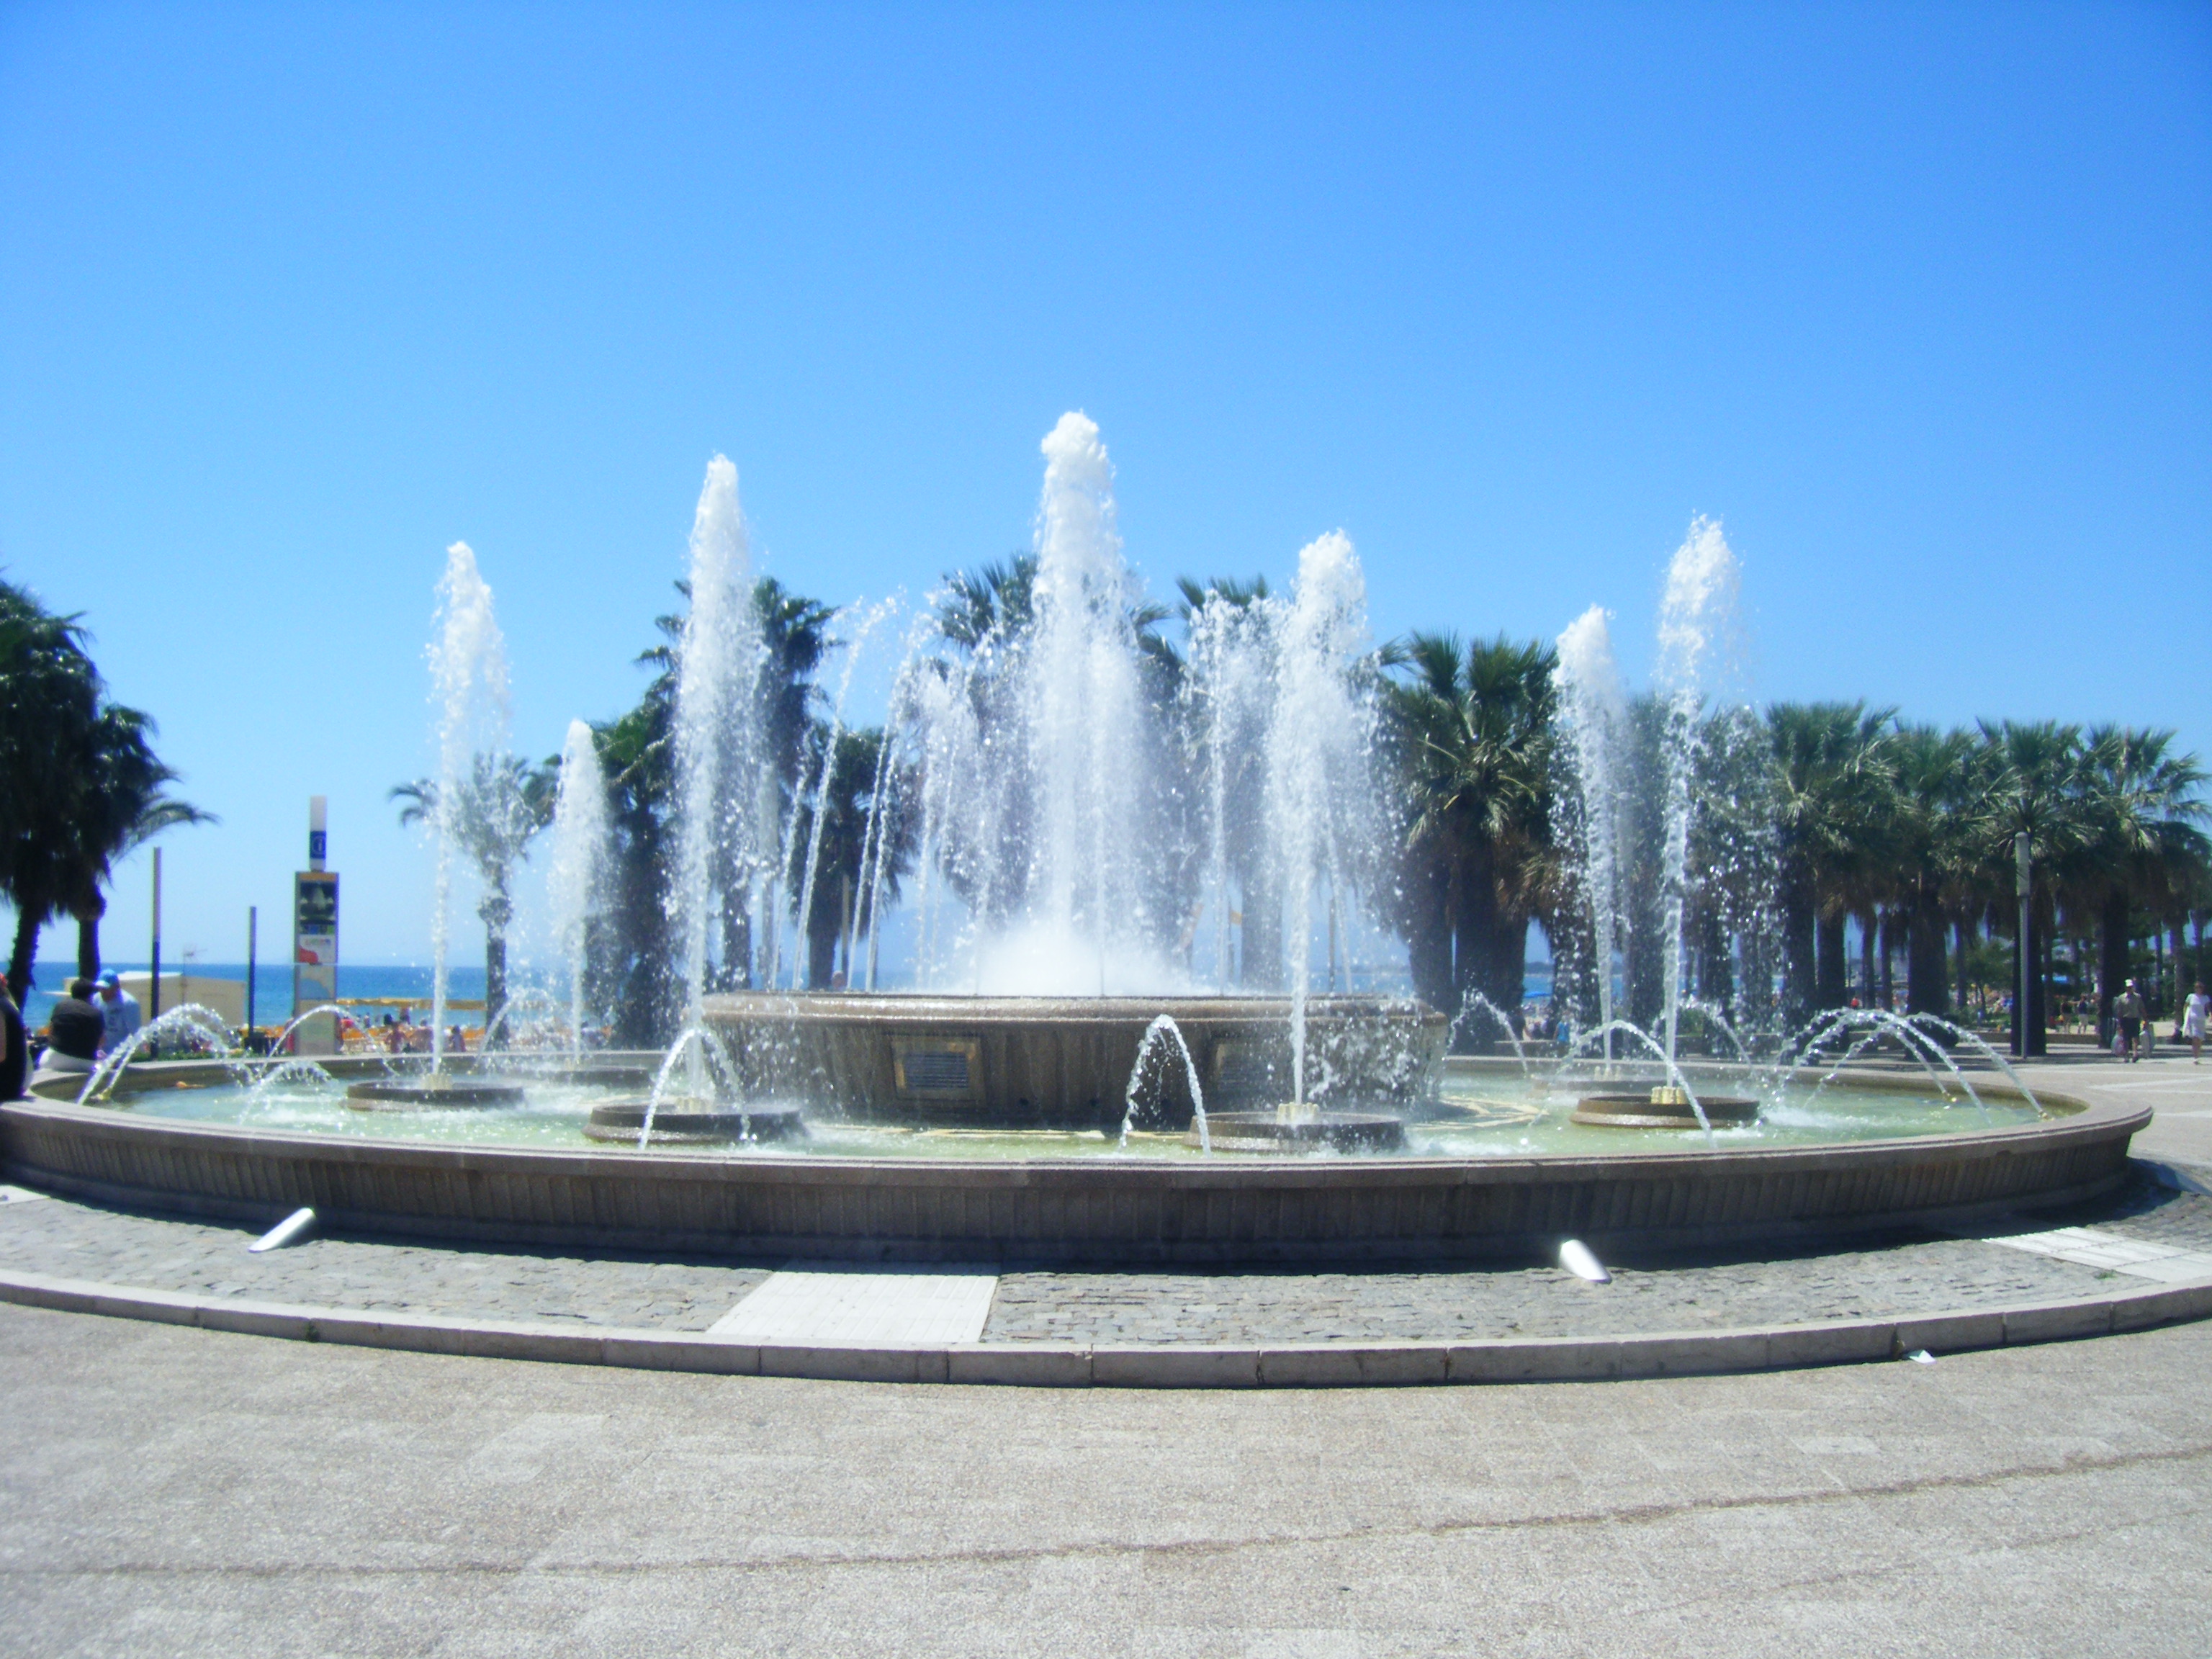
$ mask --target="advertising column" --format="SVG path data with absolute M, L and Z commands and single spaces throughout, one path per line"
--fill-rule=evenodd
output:
M 307 870 L 295 874 L 294 1018 L 337 999 L 338 874 L 326 870 L 326 797 L 311 796 Z M 300 1025 L 294 1037 L 293 1052 L 305 1055 L 337 1054 L 340 1047 L 337 1015 L 322 1013 Z

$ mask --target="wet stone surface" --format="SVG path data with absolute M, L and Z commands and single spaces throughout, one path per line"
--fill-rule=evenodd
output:
M 2148 1288 L 2150 1281 L 1969 1238 L 1914 1236 L 1759 1257 L 1741 1252 L 1611 1261 L 1612 1284 L 1589 1286 L 1550 1262 L 1425 1270 L 1200 1272 L 1005 1270 L 983 1340 L 1110 1343 L 1267 1343 L 1593 1336 L 1736 1328 L 1961 1310 Z M 781 1263 L 592 1257 L 321 1237 L 256 1256 L 246 1253 L 256 1229 L 128 1212 L 53 1199 L 0 1205 L 0 1269 L 196 1296 L 538 1323 L 702 1331 L 728 1311 Z M 2027 1218 L 2037 1226 L 2085 1226 L 2176 1248 L 2212 1249 L 2212 1199 L 2163 1188 L 2144 1176 L 2108 1201 Z

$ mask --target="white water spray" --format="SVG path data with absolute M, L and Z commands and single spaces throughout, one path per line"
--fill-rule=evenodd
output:
M 435 635 L 429 652 L 438 735 L 440 767 L 431 819 L 435 845 L 435 889 L 433 917 L 432 1070 L 441 1070 L 445 1049 L 449 975 L 453 868 L 468 805 L 465 799 L 479 755 L 493 769 L 484 775 L 495 779 L 506 759 L 510 721 L 507 669 L 503 641 L 494 615 L 492 590 L 483 580 L 470 546 L 459 541 L 447 549 L 447 568 L 439 587 L 440 611 Z
M 572 1054 L 581 1057 L 586 960 L 589 922 L 601 907 L 611 859 L 611 832 L 605 781 L 592 728 L 578 719 L 569 724 L 562 755 L 558 793 L 551 829 L 549 885 L 559 944 L 569 967 L 569 1022 Z
M 1626 699 L 1612 649 L 1607 611 L 1595 604 L 1558 637 L 1555 681 L 1570 742 L 1581 807 L 1585 854 L 1584 878 L 1592 919 L 1601 1025 L 1613 1021 L 1613 964 L 1620 922 L 1620 822 L 1622 799 L 1618 753 L 1626 720 Z
M 1741 571 L 1716 520 L 1694 519 L 1686 538 L 1670 562 L 1660 615 L 1658 688 L 1664 701 L 1664 842 L 1662 867 L 1663 903 L 1664 1046 L 1670 1066 L 1676 1054 L 1680 1000 L 1687 854 L 1693 777 L 1699 753 L 1704 708 L 1720 654 L 1735 642 Z

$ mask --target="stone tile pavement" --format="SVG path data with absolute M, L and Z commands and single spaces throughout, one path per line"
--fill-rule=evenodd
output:
M 1031 1271 L 1010 1265 L 992 1287 L 989 1275 L 873 1275 L 820 1264 L 649 1260 L 455 1249 L 349 1237 L 319 1237 L 257 1256 L 247 1253 L 253 1229 L 115 1211 L 58 1198 L 0 1202 L 0 1269 L 191 1296 L 486 1320 L 697 1332 L 766 1321 L 769 1340 L 825 1340 L 823 1321 L 876 1340 L 915 1340 L 922 1325 L 990 1342 L 1267 1344 L 1604 1336 L 1901 1316 L 2093 1296 L 2132 1283 L 2130 1263 L 2194 1255 L 2212 1244 L 2212 1198 L 2162 1186 L 2143 1175 L 2113 1200 L 2010 1230 L 2035 1236 L 2057 1221 L 2118 1243 L 2103 1248 L 2014 1248 L 1975 1237 L 1911 1236 L 1756 1258 L 1739 1252 L 1613 1262 L 1613 1283 L 1590 1286 L 1549 1262 L 1401 1271 L 1210 1273 Z M 935 1304 L 921 1295 L 930 1279 L 959 1279 Z M 775 1273 L 773 1304 L 744 1305 Z

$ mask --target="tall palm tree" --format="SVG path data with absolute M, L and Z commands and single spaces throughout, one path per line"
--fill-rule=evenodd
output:
M 153 750 L 154 722 L 142 712 L 107 702 L 77 619 L 54 616 L 21 586 L 0 580 L 0 884 L 15 908 L 16 925 L 7 976 L 17 1000 L 27 994 L 39 934 L 49 920 L 62 914 L 78 919 L 80 970 L 99 971 L 98 924 L 114 860 L 176 823 L 208 822 L 207 815 L 164 793 L 178 776 Z
M 90 736 L 88 772 L 73 830 L 61 907 L 78 922 L 78 973 L 88 979 L 100 974 L 101 963 L 99 932 L 115 862 L 170 828 L 217 822 L 214 816 L 166 792 L 180 775 L 158 758 L 152 747 L 155 723 L 141 711 L 111 704 L 102 708 Z
M 2011 893 L 2015 836 L 2027 834 L 2033 863 L 2033 884 L 2027 937 L 2016 942 L 2028 967 L 2028 1006 L 2014 1007 L 2014 1051 L 2027 1056 L 2046 1053 L 2047 941 L 2063 896 L 2083 876 L 2084 854 L 2094 844 L 2094 831 L 2087 809 L 2081 728 L 2056 721 L 2004 722 L 1980 726 L 1988 780 L 1973 811 L 1973 825 L 1987 890 L 1993 896 Z
M 2197 797 L 2208 778 L 2195 756 L 2173 754 L 2174 732 L 2101 726 L 2086 733 L 2081 764 L 2087 838 L 2083 896 L 2096 914 L 2099 956 L 2099 1030 L 2109 1024 L 2113 997 L 2128 974 L 2132 911 L 2139 907 L 2151 910 L 2153 932 L 2171 911 L 2172 896 L 2190 887 L 2192 871 L 2203 867 L 2212 851 L 2201 826 L 2212 814 Z
M 1780 908 L 1784 933 L 1784 1024 L 1796 1027 L 1820 1009 L 1838 1006 L 1845 1000 L 1843 912 L 1852 896 L 1852 884 L 1869 866 L 1888 782 L 1890 757 L 1885 735 L 1894 710 L 1869 708 L 1863 702 L 1773 704 L 1767 715 L 1774 759 L 1773 791 Z
M 398 821 L 404 826 L 438 822 L 477 868 L 483 889 L 477 911 L 485 927 L 486 1029 L 489 1034 L 507 1005 L 507 934 L 513 918 L 512 883 L 514 867 L 526 857 L 528 842 L 550 821 L 558 787 L 558 758 L 534 766 L 512 754 L 473 756 L 470 775 L 460 781 L 451 811 L 441 811 L 441 787 L 436 780 L 421 779 L 393 787 L 388 798 L 402 803 Z
M 1892 905 L 1906 933 L 1908 1013 L 1944 1016 L 1950 1012 L 1945 934 L 1959 888 L 1974 857 L 1971 840 L 1966 834 L 1972 738 L 1964 732 L 1942 732 L 1929 726 L 1907 726 L 1896 730 L 1891 749 L 1888 830 L 1893 860 Z
M 1556 877 L 1551 811 L 1555 653 L 1548 643 L 1498 638 L 1462 646 L 1454 635 L 1416 633 L 1393 652 L 1389 702 L 1411 807 L 1404 841 L 1413 903 L 1441 896 L 1448 910 L 1451 974 L 1449 1006 L 1463 1012 L 1480 994 L 1518 1025 L 1528 924 L 1547 904 Z M 1434 973 L 1444 931 L 1437 915 L 1409 915 L 1417 976 Z M 1429 996 L 1443 988 L 1421 985 Z
M 90 733 L 97 720 L 101 685 L 76 617 L 54 616 L 27 588 L 0 580 L 0 883 L 15 912 L 16 927 L 7 980 L 18 1003 L 27 994 L 37 938 L 68 885 L 68 859 L 78 780 L 83 775 Z
M 884 896 L 896 901 L 902 878 L 912 868 L 917 827 L 901 805 L 912 793 L 885 769 L 884 728 L 870 727 L 841 732 L 830 771 L 811 915 L 799 915 L 801 893 L 795 888 L 791 896 L 793 916 L 803 931 L 808 953 L 808 988 L 823 989 L 830 984 L 841 939 L 848 942 L 847 982 L 860 983 L 851 954 L 867 924 L 868 885 L 879 858 L 868 837 L 878 780 L 882 779 L 885 800 L 877 820 Z M 811 793 L 800 804 L 794 842 L 800 849 L 811 844 L 815 797 Z M 830 729 L 826 722 L 817 721 L 808 736 L 809 770 L 818 768 Z

